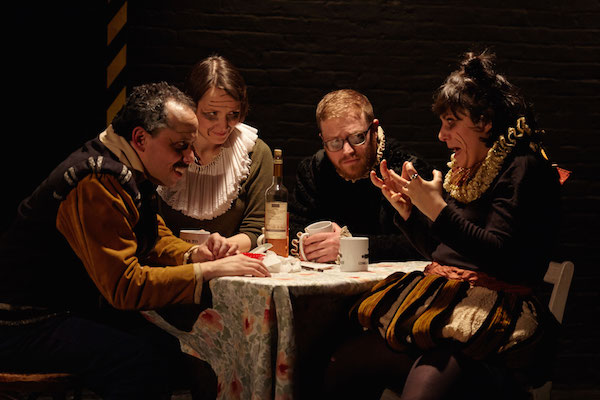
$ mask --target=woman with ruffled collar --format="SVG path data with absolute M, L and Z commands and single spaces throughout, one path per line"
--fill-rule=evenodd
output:
M 196 159 L 175 187 L 158 187 L 160 198 L 160 212 L 169 228 L 178 236 L 180 229 L 202 229 L 219 233 L 238 245 L 240 251 L 247 251 L 255 246 L 264 222 L 264 193 L 272 181 L 273 161 L 270 148 L 258 137 L 256 129 L 243 123 L 249 108 L 245 81 L 238 70 L 224 57 L 213 55 L 197 63 L 192 69 L 186 81 L 185 90 L 197 104 L 196 112 L 199 123 L 199 134 L 194 146 Z
M 388 169 L 385 160 L 380 165 L 382 180 L 372 171 L 371 179 L 397 211 L 396 222 L 419 252 L 431 262 L 423 272 L 391 276 L 358 301 L 350 315 L 367 330 L 343 346 L 334 356 L 329 372 L 333 382 L 359 382 L 351 376 L 339 377 L 354 364 L 367 371 L 372 365 L 363 361 L 368 360 L 375 366 L 372 380 L 362 376 L 359 384 L 347 390 L 363 398 L 378 398 L 377 384 L 397 387 L 402 399 L 483 398 L 521 398 L 526 386 L 543 384 L 551 372 L 551 357 L 558 324 L 545 305 L 532 292 L 540 285 L 551 258 L 559 223 L 559 179 L 557 171 L 546 158 L 531 109 L 515 87 L 495 70 L 493 53 L 467 53 L 456 71 L 452 72 L 434 96 L 433 111 L 442 120 L 438 138 L 453 152 L 445 180 L 437 170 L 432 180 L 424 180 L 411 162 L 405 162 L 400 175 Z

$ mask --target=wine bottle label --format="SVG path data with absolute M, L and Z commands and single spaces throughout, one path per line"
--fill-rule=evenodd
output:
M 265 206 L 265 239 L 287 239 L 287 232 L 288 228 L 287 223 L 287 202 L 267 202 Z

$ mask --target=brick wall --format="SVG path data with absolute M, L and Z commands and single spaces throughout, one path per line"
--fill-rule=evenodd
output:
M 286 185 L 292 189 L 297 161 L 320 148 L 314 117 L 315 105 L 326 92 L 350 86 L 368 95 L 387 134 L 400 139 L 431 162 L 442 168 L 448 155 L 445 147 L 437 141 L 438 122 L 430 111 L 431 94 L 454 67 L 459 54 L 474 45 L 491 46 L 498 54 L 500 66 L 535 104 L 543 127 L 548 131 L 546 142 L 551 158 L 574 173 L 564 188 L 564 225 L 554 259 L 573 259 L 577 268 L 566 311 L 555 383 L 565 385 L 594 386 L 600 379 L 596 363 L 600 355 L 597 336 L 599 308 L 600 258 L 597 254 L 600 196 L 599 169 L 600 132 L 597 126 L 600 106 L 600 6 L 599 0 L 543 1 L 538 0 L 493 2 L 444 0 L 259 1 L 226 0 L 210 1 L 175 0 L 168 2 L 129 2 L 127 36 L 128 63 L 124 79 L 129 86 L 162 79 L 179 85 L 192 64 L 214 52 L 224 55 L 240 68 L 249 86 L 251 109 L 247 121 L 258 128 L 261 136 L 271 147 L 284 149 Z M 103 127 L 105 70 L 104 15 L 101 4 L 87 5 L 47 5 L 40 9 L 11 4 L 8 31 L 6 95 L 10 102 L 10 114 L 5 118 L 4 155 L 1 159 L 10 211 L 46 175 L 47 171 L 83 141 L 95 136 Z M 2 221 L 3 228 L 10 219 L 9 211 Z
M 591 362 L 599 356 L 598 341 L 591 330 L 599 324 L 590 318 L 591 313 L 598 315 L 599 258 L 597 254 L 600 159 L 600 133 L 598 129 L 600 80 L 600 2 L 582 0 L 573 2 L 521 1 L 488 2 L 474 1 L 287 1 L 275 0 L 252 2 L 231 0 L 214 2 L 185 1 L 162 4 L 131 4 L 129 12 L 129 81 L 134 84 L 158 80 L 181 84 L 190 66 L 200 59 L 215 52 L 229 58 L 242 72 L 249 86 L 251 109 L 247 121 L 258 128 L 261 136 L 272 148 L 284 149 L 286 185 L 293 188 L 295 168 L 299 160 L 320 148 L 314 117 L 316 103 L 327 91 L 348 87 L 357 89 L 369 97 L 387 134 L 400 139 L 430 161 L 442 167 L 449 154 L 436 138 L 438 123 L 430 111 L 431 94 L 454 67 L 458 55 L 474 45 L 490 46 L 497 52 L 500 66 L 536 106 L 542 125 L 548 133 L 546 141 L 549 153 L 556 162 L 574 173 L 564 188 L 564 207 L 565 223 L 554 259 L 575 260 L 576 272 L 567 308 L 556 383 L 590 385 L 600 381 L 597 368 L 592 368 Z

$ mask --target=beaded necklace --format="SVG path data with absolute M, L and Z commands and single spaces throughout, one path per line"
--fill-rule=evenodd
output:
M 518 139 L 522 138 L 526 134 L 530 136 L 532 132 L 526 122 L 524 117 L 520 117 L 517 121 L 516 128 L 509 127 L 506 137 L 501 134 L 499 138 L 488 151 L 484 160 L 479 164 L 469 168 L 463 168 L 456 165 L 454 155 L 451 156 L 451 160 L 448 164 L 449 170 L 445 177 L 443 187 L 453 198 L 462 203 L 469 203 L 480 198 L 483 193 L 488 189 L 493 180 L 498 174 L 505 159 L 515 146 Z M 534 151 L 538 151 L 547 159 L 544 150 L 537 144 L 531 143 L 530 145 Z M 536 135 L 544 131 L 536 131 Z
M 488 150 L 485 160 L 478 165 L 470 168 L 463 168 L 456 166 L 456 162 L 453 154 L 448 165 L 450 169 L 446 175 L 443 187 L 451 196 L 462 203 L 469 203 L 479 198 L 489 187 L 494 178 L 496 177 L 504 160 L 513 148 L 507 146 L 503 136 Z

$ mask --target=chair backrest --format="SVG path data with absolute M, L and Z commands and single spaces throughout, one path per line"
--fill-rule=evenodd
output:
M 544 277 L 544 282 L 554 284 L 549 303 L 549 308 L 559 322 L 562 322 L 567 298 L 572 279 L 574 268 L 574 264 L 570 261 L 565 261 L 561 263 L 555 262 L 550 262 L 548 269 Z

